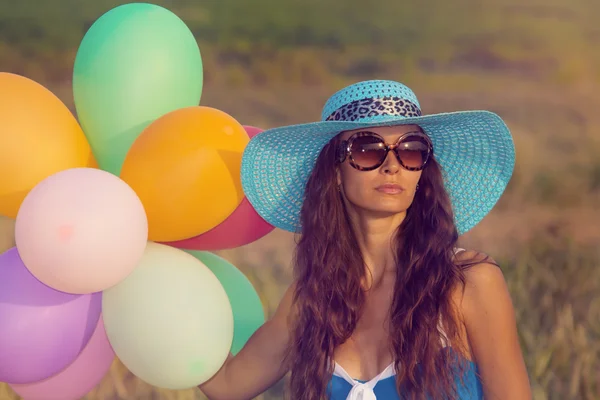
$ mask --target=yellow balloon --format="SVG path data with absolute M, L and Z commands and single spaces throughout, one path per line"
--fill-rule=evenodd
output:
M 149 224 L 149 240 L 163 242 L 186 239 L 207 232 L 221 223 L 238 207 L 244 197 L 240 176 L 242 153 L 250 139 L 242 125 L 225 112 L 210 107 L 196 106 L 173 111 L 156 120 L 144 130 L 134 143 L 126 156 L 121 172 L 121 178 L 135 190 L 145 207 Z
M 87 140 L 76 119 L 60 99 L 42 85 L 22 76 L 9 73 L 0 73 L 0 214 L 15 219 L 22 201 L 32 188 L 50 175 L 67 169 L 81 167 L 92 167 L 95 163 Z

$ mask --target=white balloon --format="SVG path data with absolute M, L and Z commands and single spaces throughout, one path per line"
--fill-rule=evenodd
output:
M 139 265 L 125 280 L 104 292 L 102 310 L 108 338 L 117 356 L 132 373 L 144 381 L 156 387 L 175 390 L 192 388 L 207 381 L 221 368 L 229 353 L 233 338 L 233 313 L 227 294 L 218 279 L 203 263 L 184 251 L 165 245 L 149 242 Z

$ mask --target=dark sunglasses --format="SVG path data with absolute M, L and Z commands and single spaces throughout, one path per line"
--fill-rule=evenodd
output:
M 388 145 L 382 137 L 374 132 L 366 131 L 361 131 L 354 134 L 347 140 L 341 142 L 338 154 L 338 162 L 343 163 L 347 157 L 351 166 L 360 171 L 369 171 L 379 168 L 384 162 L 388 155 L 389 151 L 393 151 L 399 163 L 406 169 L 412 171 L 418 171 L 423 169 L 433 153 L 433 146 L 431 141 L 428 136 L 419 131 L 409 132 L 401 136 L 394 144 Z

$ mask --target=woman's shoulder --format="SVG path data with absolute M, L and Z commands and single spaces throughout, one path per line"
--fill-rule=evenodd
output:
M 498 263 L 489 255 L 481 251 L 461 248 L 456 248 L 454 252 L 454 260 L 457 265 L 460 266 L 464 274 L 465 278 L 466 290 L 469 286 L 485 284 L 482 280 L 485 280 L 497 278 L 503 274 Z
M 458 265 L 462 265 L 470 268 L 471 267 L 478 266 L 481 270 L 481 268 L 486 269 L 485 265 L 491 265 L 497 267 L 499 266 L 496 261 L 492 257 L 485 253 L 480 251 L 462 248 L 458 247 L 454 249 L 454 253 L 455 261 Z M 481 265 L 484 265 L 482 268 Z
M 516 316 L 508 287 L 501 269 L 492 258 L 483 258 L 483 260 L 464 270 L 465 283 L 461 299 L 460 307 L 472 358 L 476 363 L 487 391 L 493 393 L 504 393 L 503 398 L 531 398 L 526 370 L 519 345 Z M 462 256 L 469 262 L 474 259 L 480 260 L 482 256 L 473 252 Z
M 458 285 L 454 294 L 462 312 L 463 316 L 466 320 L 474 318 L 478 318 L 487 310 L 495 305 L 501 305 L 510 300 L 507 284 L 503 273 L 497 262 L 493 258 L 486 254 L 479 251 L 471 250 L 464 250 L 456 253 L 455 258 L 458 265 L 463 266 L 464 278 L 464 285 Z

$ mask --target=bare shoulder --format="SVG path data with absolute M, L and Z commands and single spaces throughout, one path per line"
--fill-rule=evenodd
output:
M 531 399 L 531 395 L 527 372 L 519 343 L 514 309 L 506 280 L 502 271 L 493 259 L 484 254 L 470 251 L 457 254 L 457 262 L 464 265 L 465 284 L 460 293 L 460 309 L 471 348 L 472 356 L 480 368 L 486 399 Z
M 456 255 L 456 260 L 458 264 L 464 267 L 465 286 L 454 294 L 460 298 L 461 310 L 466 319 L 479 309 L 499 302 L 509 306 L 510 298 L 506 281 L 503 272 L 495 260 L 487 254 L 472 250 L 467 250 L 461 252 Z
M 461 260 L 467 265 L 464 269 L 465 283 L 465 299 L 467 302 L 475 300 L 481 300 L 499 296 L 504 297 L 508 292 L 507 284 L 501 268 L 493 258 L 484 253 L 473 251 L 465 251 L 461 256 Z

